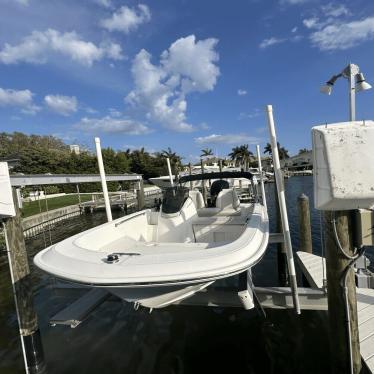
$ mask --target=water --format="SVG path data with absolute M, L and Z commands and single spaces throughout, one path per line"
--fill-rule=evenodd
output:
M 267 319 L 262 318 L 257 312 L 231 308 L 219 308 L 174 306 L 149 313 L 145 308 L 135 311 L 131 305 L 116 301 L 106 302 L 93 312 L 88 319 L 75 329 L 61 326 L 52 327 L 48 325 L 49 318 L 71 302 L 73 298 L 59 295 L 55 292 L 53 280 L 32 265 L 32 258 L 51 239 L 48 233 L 27 242 L 27 246 L 35 290 L 35 302 L 45 353 L 46 364 L 49 373 L 77 373 L 182 374 L 203 372 L 208 373 L 322 373 L 330 371 L 326 312 L 305 311 L 298 317 L 291 311 L 267 310 Z M 23 373 L 23 365 L 6 254 L 0 253 L 0 373 Z M 291 231 L 294 248 L 298 247 L 297 197 L 303 192 L 308 195 L 313 206 L 312 177 L 293 177 L 286 181 L 286 192 Z M 62 223 L 51 232 L 51 238 L 54 242 L 106 221 L 105 212 L 73 218 Z M 256 286 L 274 286 L 278 284 L 277 278 L 276 251 L 272 245 L 263 260 L 254 270 L 254 281 Z M 314 253 L 321 253 L 319 212 L 312 209 L 312 226 Z M 274 184 L 266 185 L 271 226 L 274 233 Z

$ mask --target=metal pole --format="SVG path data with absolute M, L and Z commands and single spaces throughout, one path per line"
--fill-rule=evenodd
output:
M 277 190 L 281 215 L 283 232 L 287 256 L 290 279 L 291 286 L 293 297 L 294 307 L 297 314 L 300 314 L 300 308 L 297 287 L 297 282 L 292 247 L 290 231 L 289 227 L 285 196 L 284 184 L 282 178 L 282 172 L 280 167 L 280 163 L 273 116 L 273 109 L 271 105 L 267 105 L 268 124 L 271 144 L 272 146 L 272 153 Z
M 175 186 L 174 185 L 173 181 L 173 177 L 171 169 L 170 160 L 169 158 L 166 158 L 168 170 L 169 176 L 171 187 Z
M 188 166 L 189 168 L 189 176 L 193 175 L 192 174 L 192 169 L 191 164 L 190 162 Z M 193 183 L 191 179 L 190 184 L 190 189 L 192 192 L 193 188 Z
M 205 180 L 203 180 L 201 181 L 202 185 L 202 193 L 205 205 L 206 207 L 207 205 L 207 193 L 206 189 Z M 201 160 L 201 173 L 203 176 L 204 172 L 204 163 L 202 158 Z
M 262 197 L 262 202 L 265 209 L 267 210 L 267 205 L 265 191 L 263 176 L 262 166 L 260 150 L 260 146 L 258 145 L 256 145 L 257 156 L 258 160 L 258 166 L 260 174 L 261 193 Z
M 349 73 L 348 82 L 349 80 L 349 95 L 350 113 L 349 111 L 350 116 L 350 118 L 349 116 L 350 121 L 355 121 L 356 117 L 355 98 L 355 77 L 357 68 L 355 64 L 350 64 L 348 69 Z
M 349 87 L 348 85 L 349 93 L 349 120 L 351 121 L 355 121 L 356 119 L 356 84 L 355 80 L 356 74 L 360 71 L 357 65 L 353 64 L 349 64 L 346 69 L 346 71 L 348 75 L 348 81 Z
M 79 186 L 80 185 L 76 184 L 76 188 L 78 196 L 79 205 L 81 205 L 81 200 Z
M 108 222 L 112 222 L 112 215 L 110 203 L 107 186 L 105 175 L 105 171 L 103 162 L 101 149 L 100 142 L 100 138 L 96 137 L 95 139 L 96 151 L 100 174 L 104 198 L 106 213 Z

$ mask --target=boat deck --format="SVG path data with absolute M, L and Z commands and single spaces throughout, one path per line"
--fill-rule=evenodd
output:
M 374 373 L 374 289 L 360 288 L 356 288 L 359 332 L 360 346 L 361 356 L 371 373 Z M 305 276 L 312 287 L 321 288 L 323 287 L 323 279 L 326 275 L 326 268 L 325 259 L 319 256 L 303 252 L 297 252 L 297 258 L 301 268 Z

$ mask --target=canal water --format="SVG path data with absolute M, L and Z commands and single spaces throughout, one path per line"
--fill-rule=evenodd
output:
M 141 308 L 136 312 L 130 304 L 113 300 L 103 304 L 92 313 L 88 319 L 75 329 L 61 326 L 50 327 L 48 323 L 50 317 L 74 300 L 71 295 L 61 295 L 56 291 L 54 280 L 40 271 L 32 265 L 32 257 L 48 243 L 57 241 L 94 226 L 105 222 L 105 212 L 70 218 L 49 232 L 26 242 L 35 290 L 35 305 L 38 315 L 48 373 L 98 373 L 159 374 L 216 373 L 324 373 L 330 370 L 326 312 L 303 311 L 299 317 L 292 311 L 266 310 L 266 318 L 256 311 L 246 311 L 234 308 L 219 308 L 175 306 L 151 312 Z M 23 373 L 23 363 L 6 254 L 2 252 L 0 256 L 0 374 Z M 291 231 L 294 248 L 298 247 L 297 197 L 303 192 L 309 196 L 312 209 L 313 246 L 316 254 L 321 253 L 320 222 L 320 213 L 313 209 L 312 177 L 292 177 L 286 181 L 286 192 Z M 256 286 L 278 286 L 276 249 L 270 246 L 262 262 L 254 268 L 254 282 Z M 266 185 L 271 225 L 271 231 L 275 233 L 274 214 L 274 184 Z

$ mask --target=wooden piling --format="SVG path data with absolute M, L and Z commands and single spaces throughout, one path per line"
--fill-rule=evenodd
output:
M 348 270 L 347 281 L 347 294 L 348 298 L 349 314 L 346 313 L 343 283 L 344 273 L 352 260 L 346 257 L 340 249 L 334 231 L 333 219 L 335 220 L 337 237 L 343 250 L 350 256 L 353 256 L 352 231 L 351 213 L 348 211 L 339 211 L 335 212 L 325 212 L 324 219 L 326 258 L 327 287 L 328 295 L 328 309 L 330 332 L 330 343 L 332 358 L 332 368 L 335 373 L 350 373 L 350 362 L 349 347 L 352 346 L 352 359 L 353 373 L 358 374 L 361 369 L 361 362 L 359 340 L 357 308 L 355 277 L 353 269 Z M 348 319 L 351 331 L 350 342 L 347 323 Z
M 139 181 L 139 189 L 137 190 L 137 194 L 138 210 L 143 210 L 145 205 L 144 187 L 144 184 L 143 179 Z
M 11 276 L 15 303 L 24 358 L 27 373 L 45 373 L 44 356 L 40 333 L 38 326 L 37 316 L 33 304 L 33 291 L 29 266 L 22 228 L 20 211 L 17 202 L 16 192 L 13 188 L 13 199 L 15 206 L 16 216 L 6 220 L 4 224 L 4 230 L 8 254 L 9 264 Z
M 308 196 L 303 193 L 298 197 L 298 203 L 299 223 L 300 241 L 299 250 L 305 252 L 312 253 L 312 241 L 311 228 L 310 213 L 309 200 Z

